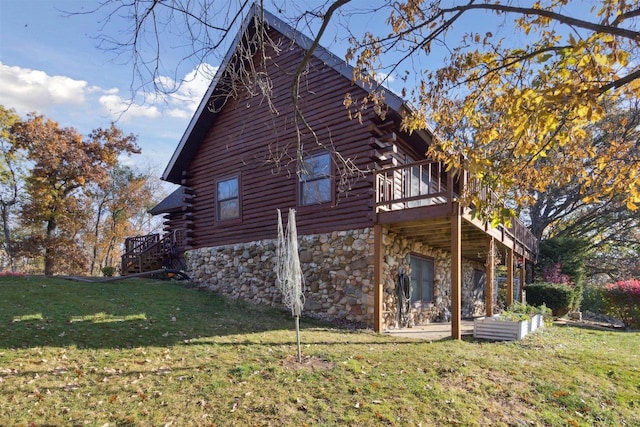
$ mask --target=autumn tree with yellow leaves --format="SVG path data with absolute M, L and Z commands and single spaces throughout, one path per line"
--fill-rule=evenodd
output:
M 495 191 L 502 200 L 515 198 L 520 207 L 532 203 L 530 188 L 538 192 L 572 183 L 584 188 L 585 203 L 620 195 L 628 209 L 635 211 L 640 203 L 640 151 L 637 140 L 620 138 L 612 132 L 605 144 L 596 145 L 588 130 L 591 124 L 605 118 L 605 104 L 634 102 L 640 93 L 639 44 L 638 18 L 640 14 L 639 1 L 580 2 L 563 0 L 530 3 L 473 1 L 451 2 L 407 0 L 393 3 L 389 16 L 390 34 L 367 34 L 359 40 L 355 39 L 348 55 L 356 62 L 357 78 L 368 80 L 381 70 L 393 71 L 415 56 L 428 55 L 435 44 L 444 44 L 450 49 L 443 65 L 435 69 L 417 70 L 416 87 L 403 89 L 415 106 L 414 112 L 405 117 L 403 127 L 411 132 L 433 123 L 439 140 L 428 151 L 429 156 L 443 161 L 451 168 L 468 170 L 472 176 Z M 456 40 L 451 41 L 450 33 L 469 15 L 477 17 L 472 28 Z M 401 48 L 406 53 L 400 62 L 384 64 L 385 53 Z M 494 36 L 495 22 L 511 27 L 513 34 L 508 38 Z M 377 101 L 384 93 L 380 90 L 373 93 L 365 102 Z M 467 194 L 467 201 L 482 204 L 475 194 Z
M 56 122 L 36 114 L 30 114 L 26 120 L 15 122 L 11 129 L 13 150 L 22 152 L 26 161 L 30 163 L 30 169 L 25 178 L 24 188 L 27 198 L 22 208 L 22 221 L 31 231 L 32 240 L 44 249 L 44 275 L 51 275 L 59 271 L 82 270 L 86 258 L 77 248 L 80 243 L 82 230 L 91 213 L 86 209 L 87 201 L 83 189 L 91 184 L 103 188 L 108 188 L 110 181 L 110 171 L 117 165 L 119 155 L 139 152 L 134 135 L 127 135 L 113 125 L 105 129 L 96 129 L 85 138 L 73 128 L 63 128 Z

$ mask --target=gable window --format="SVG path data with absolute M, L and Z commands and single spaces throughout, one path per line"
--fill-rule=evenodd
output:
M 434 293 L 434 263 L 433 259 L 410 255 L 411 275 L 412 293 L 411 302 L 432 302 Z
M 223 220 L 236 219 L 240 218 L 239 176 L 231 177 L 216 181 L 216 191 L 217 211 L 216 215 L 218 220 Z
M 331 173 L 331 159 L 328 153 L 321 154 L 305 157 L 303 161 L 303 169 L 300 177 L 299 196 L 300 204 L 305 206 L 329 202 L 331 202 L 333 193 Z

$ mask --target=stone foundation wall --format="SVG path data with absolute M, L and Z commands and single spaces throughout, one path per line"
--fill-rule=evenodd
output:
M 440 320 L 445 322 L 450 315 L 451 305 L 450 293 L 451 289 L 451 253 L 434 248 L 409 238 L 399 236 L 384 229 L 383 234 L 384 261 L 383 274 L 383 325 L 385 329 L 393 329 L 403 325 L 398 325 L 397 318 L 398 302 L 396 284 L 402 267 L 406 275 L 410 275 L 410 254 L 414 254 L 433 259 L 434 263 L 434 290 L 433 303 L 413 303 L 409 317 L 409 325 L 420 325 Z M 483 294 L 477 296 L 477 290 L 473 290 L 473 278 L 475 269 L 485 269 L 483 264 L 463 259 L 462 264 L 462 282 L 461 297 L 463 310 L 462 317 L 469 317 L 482 314 L 484 309 L 484 303 Z
M 305 304 L 303 315 L 330 320 L 345 319 L 373 326 L 374 317 L 373 245 L 374 239 L 372 227 L 358 230 L 340 231 L 323 234 L 299 236 L 300 261 L 305 278 Z M 282 295 L 275 285 L 274 261 L 276 240 L 261 241 L 192 250 L 186 254 L 188 269 L 192 278 L 202 286 L 219 293 L 261 304 L 282 306 Z M 410 254 L 414 253 L 434 259 L 434 299 L 432 303 L 416 303 L 411 306 L 410 325 L 424 324 L 445 318 L 451 307 L 450 292 L 450 275 L 451 257 L 449 252 L 435 249 L 421 243 L 383 230 L 383 325 L 385 329 L 396 328 L 397 303 L 396 284 L 401 266 L 410 275 Z M 462 289 L 463 317 L 482 314 L 484 309 L 484 301 L 473 288 L 473 268 L 484 269 L 481 264 L 463 260 L 463 282 Z
M 322 234 L 299 236 L 299 243 L 301 267 L 305 277 L 305 295 L 306 299 L 303 315 L 327 319 L 340 318 L 373 325 L 373 229 L 366 228 L 361 230 L 340 231 Z M 212 290 L 236 298 L 244 299 L 257 304 L 282 306 L 282 295 L 275 285 L 274 263 L 276 240 L 265 240 L 254 242 L 192 250 L 186 255 L 189 272 L 195 281 Z

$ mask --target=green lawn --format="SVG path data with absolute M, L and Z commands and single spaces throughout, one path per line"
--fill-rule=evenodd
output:
M 380 425 L 543 426 L 640 425 L 640 333 L 598 331 L 566 327 L 550 327 L 519 342 L 497 343 L 468 340 L 429 343 L 364 332 L 348 332 L 306 319 L 301 322 L 304 363 L 296 364 L 294 323 L 288 313 L 224 299 L 216 295 L 168 282 L 136 280 L 97 284 L 38 278 L 0 278 L 0 425 L 96 425 L 100 426 L 155 425 Z

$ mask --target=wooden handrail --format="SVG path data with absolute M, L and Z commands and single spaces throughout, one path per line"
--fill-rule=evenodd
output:
M 474 178 L 469 178 L 467 173 L 456 174 L 451 171 L 446 171 L 442 163 L 429 160 L 422 160 L 417 162 L 386 168 L 375 171 L 374 176 L 374 208 L 376 213 L 382 210 L 393 211 L 431 205 L 448 204 L 452 210 L 454 200 L 457 196 L 456 191 L 464 191 L 465 187 L 482 201 L 493 205 L 502 204 L 494 191 Z M 538 241 L 518 218 L 511 218 L 509 227 L 499 226 L 500 230 L 518 244 L 531 253 L 537 253 Z
M 139 271 L 141 270 L 143 263 L 151 258 L 170 255 L 170 251 L 174 248 L 181 250 L 184 248 L 185 230 L 176 230 L 160 239 L 156 239 L 159 235 L 155 234 L 144 236 L 139 236 L 132 238 L 128 238 L 125 242 L 125 247 L 129 241 L 141 240 L 141 242 L 131 249 L 122 254 L 121 259 L 121 270 L 124 271 L 126 267 L 132 263 L 137 262 Z

